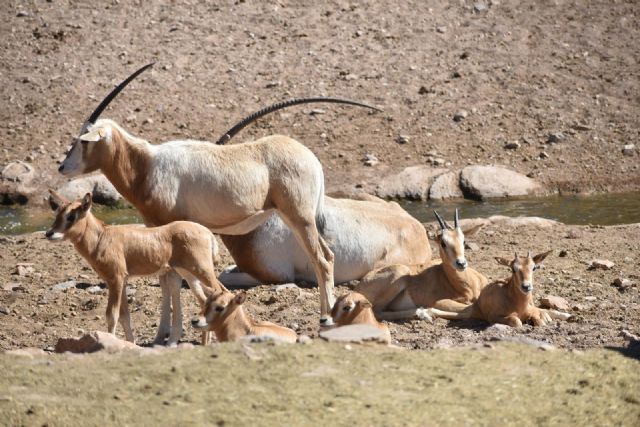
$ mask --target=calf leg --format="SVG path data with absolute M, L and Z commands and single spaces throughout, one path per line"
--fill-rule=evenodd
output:
M 506 316 L 494 315 L 489 315 L 487 320 L 491 323 L 498 323 L 505 324 L 512 327 L 517 328 L 522 327 L 522 322 L 517 316 L 513 315 Z
M 131 342 L 135 342 L 135 341 L 131 325 L 130 313 L 128 305 L 128 301 L 126 291 L 126 284 L 122 288 L 120 299 L 120 322 L 125 332 L 126 339 Z
M 119 318 L 121 301 L 121 297 L 124 287 L 124 280 L 120 278 L 109 280 L 108 285 L 108 299 L 106 313 L 108 332 L 115 335 L 116 328 Z
M 162 297 L 161 298 L 161 316 L 156 336 L 153 342 L 154 345 L 163 345 L 170 332 L 171 310 L 171 293 L 169 275 L 173 273 L 171 271 L 160 276 L 159 280 L 160 284 Z
M 171 272 L 168 276 L 169 288 L 171 297 L 172 315 L 171 330 L 167 342 L 167 346 L 171 347 L 175 347 L 182 335 L 182 311 L 180 297 L 180 292 L 182 280 L 180 276 L 175 272 Z

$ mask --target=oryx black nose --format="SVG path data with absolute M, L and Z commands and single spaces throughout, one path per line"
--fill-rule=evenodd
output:
M 461 269 L 465 269 L 467 267 L 467 263 L 466 260 L 462 259 L 457 259 L 456 262 L 456 266 Z

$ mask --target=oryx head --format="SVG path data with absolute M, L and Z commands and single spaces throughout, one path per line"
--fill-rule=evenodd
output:
M 530 294 L 533 290 L 533 271 L 539 268 L 542 262 L 552 251 L 543 252 L 532 257 L 529 250 L 526 257 L 519 257 L 516 252 L 513 260 L 508 260 L 499 256 L 495 258 L 499 264 L 509 266 L 512 271 L 512 279 L 510 283 L 525 294 Z
M 224 291 L 209 295 L 199 315 L 193 318 L 191 322 L 193 327 L 201 329 L 211 328 L 214 324 L 229 316 L 232 312 L 246 301 L 246 292 L 241 292 L 234 294 L 228 291 Z
M 341 326 L 351 324 L 357 316 L 365 310 L 372 310 L 372 305 L 365 296 L 357 292 L 349 292 L 341 296 L 337 299 L 332 309 L 331 315 L 336 325 Z
M 92 205 L 92 198 L 89 192 L 81 199 L 70 202 L 51 189 L 50 194 L 49 203 L 51 207 L 56 213 L 56 217 L 53 224 L 50 229 L 46 232 L 45 236 L 50 240 L 54 241 L 59 240 L 63 240 L 72 229 L 78 224 L 84 220 Z
M 455 209 L 454 224 L 452 228 L 434 209 L 434 213 L 441 229 L 437 231 L 434 241 L 438 244 L 441 259 L 443 263 L 447 263 L 457 270 L 462 271 L 466 270 L 468 264 L 464 254 L 465 236 L 473 236 L 484 224 L 480 224 L 463 231 L 459 224 L 459 218 L 458 209 Z
M 73 176 L 94 171 L 99 168 L 99 159 L 97 158 L 100 154 L 96 147 L 101 141 L 105 141 L 109 139 L 109 129 L 94 126 L 100 115 L 115 97 L 134 79 L 144 71 L 154 64 L 150 63 L 139 69 L 122 82 L 107 95 L 85 122 L 82 126 L 78 137 L 74 139 L 71 148 L 59 168 L 59 172 L 66 176 Z

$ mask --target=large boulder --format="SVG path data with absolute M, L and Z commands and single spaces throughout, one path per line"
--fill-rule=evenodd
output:
M 86 193 L 91 193 L 94 201 L 97 203 L 112 206 L 117 205 L 122 199 L 122 197 L 108 179 L 104 175 L 100 174 L 75 179 L 67 183 L 56 191 L 62 196 L 70 200 L 74 200 L 83 197 Z
M 376 195 L 383 198 L 397 198 L 415 200 L 425 200 L 428 198 L 429 190 L 435 178 L 448 171 L 446 169 L 438 168 L 434 168 L 424 165 L 407 167 L 399 173 L 385 177 L 376 188 Z
M 367 324 L 354 324 L 334 328 L 319 332 L 320 337 L 325 340 L 331 342 L 349 342 L 353 343 L 374 342 L 386 344 L 389 344 L 389 338 L 388 333 L 375 326 Z
M 487 166 L 476 165 L 466 167 L 461 171 L 460 180 L 460 187 L 467 198 L 479 200 L 483 200 L 491 198 L 523 196 L 541 193 L 543 189 L 539 183 L 523 175 L 505 168 L 497 166 Z
M 438 200 L 454 198 L 463 198 L 464 196 L 462 191 L 459 186 L 460 174 L 459 172 L 448 172 L 442 174 L 435 178 L 429 190 L 429 199 L 434 199 Z
M 0 204 L 26 204 L 36 191 L 35 187 L 32 185 L 36 177 L 35 169 L 30 164 L 20 161 L 16 161 L 10 163 L 4 167 L 0 173 Z

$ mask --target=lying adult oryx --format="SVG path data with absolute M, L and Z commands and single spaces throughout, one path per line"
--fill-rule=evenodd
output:
M 330 324 L 330 310 L 333 303 L 333 267 L 334 255 L 318 232 L 318 224 L 322 228 L 324 217 L 324 178 L 321 164 L 311 151 L 294 139 L 277 135 L 238 145 L 220 146 L 203 141 L 184 140 L 155 145 L 129 134 L 114 121 L 97 118 L 115 96 L 136 76 L 153 64 L 149 64 L 134 73 L 114 89 L 100 104 L 82 127 L 80 133 L 59 169 L 64 176 L 71 176 L 100 170 L 124 197 L 138 209 L 147 225 L 161 225 L 177 220 L 191 220 L 206 226 L 216 233 L 236 235 L 246 234 L 264 222 L 273 212 L 277 212 L 292 231 L 312 265 L 320 291 L 321 323 Z M 156 342 L 162 342 L 169 327 L 169 294 L 179 292 L 180 277 L 170 272 L 160 279 L 163 295 L 163 309 Z M 174 316 L 168 343 L 175 343 L 182 334 L 181 318 Z M 251 120 L 245 120 L 228 132 L 220 143 L 229 138 Z M 289 104 L 280 104 L 252 115 L 252 119 Z M 326 102 L 339 102 L 373 108 L 356 102 L 329 98 Z M 308 102 L 319 101 L 315 97 Z

